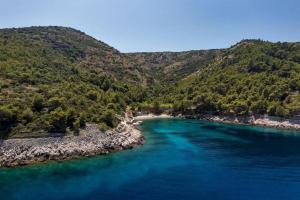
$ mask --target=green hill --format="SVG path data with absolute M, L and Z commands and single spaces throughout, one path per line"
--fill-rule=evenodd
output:
M 245 40 L 227 49 L 179 52 L 131 53 L 124 54 L 102 42 L 95 39 L 75 29 L 62 27 L 31 27 L 12 29 L 0 29 L 0 138 L 23 137 L 36 137 L 47 136 L 55 133 L 74 134 L 78 133 L 78 128 L 86 123 L 97 123 L 102 130 L 115 127 L 118 122 L 118 117 L 125 109 L 129 105 L 137 109 L 151 110 L 167 108 L 175 113 L 210 113 L 228 115 L 266 114 L 287 117 L 292 117 L 298 115 L 300 110 L 300 72 L 300 43 L 273 43 L 256 40 Z
M 135 76 L 130 70 L 125 69 L 121 66 L 116 64 L 118 59 L 124 57 L 116 50 L 74 29 L 59 27 L 32 27 L 17 29 L 0 29 L 0 130 L 2 138 L 13 137 L 46 136 L 50 133 L 65 132 L 69 129 L 76 132 L 85 122 L 97 123 L 103 128 L 114 127 L 117 123 L 116 113 L 120 113 L 132 100 L 137 98 L 138 94 L 132 95 L 130 91 L 131 86 L 116 80 L 121 75 L 129 80 Z M 93 56 L 98 57 L 92 64 L 87 64 Z
M 131 53 L 127 55 L 136 68 L 140 69 L 147 78 L 148 82 L 152 83 L 171 82 L 173 83 L 195 72 L 203 67 L 207 66 L 215 58 L 222 53 L 222 50 L 200 50 L 198 51 L 174 52 L 165 52 L 143 53 Z
M 226 50 L 224 54 L 216 59 L 207 66 L 202 68 L 179 82 L 175 88 L 172 88 L 172 93 L 166 97 L 160 96 L 161 102 L 174 104 L 175 112 L 200 113 L 209 113 L 229 115 L 267 114 L 289 118 L 300 114 L 300 47 L 299 43 L 273 43 L 256 40 L 245 40 Z

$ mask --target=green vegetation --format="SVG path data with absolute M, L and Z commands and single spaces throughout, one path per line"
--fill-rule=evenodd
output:
M 88 123 L 96 123 L 100 128 L 105 130 L 115 127 L 119 121 L 118 116 L 129 106 L 137 111 L 158 113 L 171 112 L 175 114 L 211 114 L 234 115 L 266 114 L 289 118 L 300 114 L 300 43 L 273 43 L 256 40 L 245 40 L 228 49 L 203 51 L 123 54 L 103 43 L 92 38 L 77 30 L 61 27 L 32 27 L 17 29 L 0 29 L 0 138 L 49 136 L 54 133 L 73 134 L 78 134 L 79 128 Z
M 220 57 L 206 67 L 201 68 L 198 72 L 178 82 L 177 86 L 169 87 L 172 91 L 167 93 L 171 95 L 163 95 L 162 91 L 158 97 L 162 103 L 172 103 L 174 106 L 174 112 L 193 113 L 205 113 L 229 115 L 270 114 L 271 115 L 289 118 L 300 114 L 300 106 L 299 102 L 300 98 L 300 64 L 299 60 L 300 50 L 300 45 L 297 43 L 273 43 L 256 40 L 245 40 L 229 49 Z
M 53 133 L 63 133 L 72 132 L 76 133 L 80 127 L 84 126 L 86 122 L 99 124 L 99 127 L 107 129 L 115 126 L 119 122 L 115 114 L 119 114 L 133 101 L 132 97 L 138 95 L 130 91 L 132 86 L 121 81 L 116 81 L 113 77 L 96 70 L 82 67 L 81 63 L 85 55 L 84 48 L 91 48 L 94 46 L 100 49 L 115 52 L 110 48 L 105 46 L 101 43 L 75 30 L 55 27 L 45 28 L 37 28 L 19 29 L 5 29 L 0 31 L 0 134 L 0 138 L 39 136 L 46 136 Z M 136 91 L 140 91 L 135 85 L 134 87 Z M 141 97 L 140 101 L 144 101 Z

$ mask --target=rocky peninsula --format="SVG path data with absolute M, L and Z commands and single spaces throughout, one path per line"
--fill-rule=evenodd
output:
M 105 154 L 135 147 L 144 143 L 144 138 L 140 131 L 137 129 L 137 125 L 132 119 L 123 121 L 113 130 L 103 132 L 99 130 L 97 125 L 91 124 L 87 124 L 85 128 L 81 130 L 79 136 L 50 137 L 46 138 L 38 138 L 16 139 L 0 140 L 0 167 L 10 167 L 33 164 L 53 160 L 66 160 L 97 155 Z

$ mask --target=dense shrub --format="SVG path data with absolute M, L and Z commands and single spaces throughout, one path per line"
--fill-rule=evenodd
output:
M 17 120 L 16 113 L 16 111 L 6 106 L 1 106 L 0 109 L 0 122 L 1 128 L 4 126 L 8 126 L 13 123 Z
M 22 113 L 21 116 L 21 117 L 24 121 L 25 120 L 26 123 L 28 123 L 32 121 L 34 116 L 34 114 L 30 108 L 25 109 Z
M 36 95 L 35 95 L 33 100 L 32 105 L 33 110 L 37 111 L 41 111 L 43 109 L 45 101 L 43 96 L 39 94 L 38 94 Z
M 102 113 L 101 118 L 101 119 L 107 126 L 111 127 L 115 127 L 117 123 L 117 119 L 114 111 L 110 110 L 106 110 Z
M 60 108 L 59 108 L 55 110 L 51 112 L 50 112 L 48 121 L 50 122 L 50 130 L 48 131 L 52 132 L 56 133 L 56 132 L 60 133 L 64 133 L 66 131 L 67 125 L 67 113 Z

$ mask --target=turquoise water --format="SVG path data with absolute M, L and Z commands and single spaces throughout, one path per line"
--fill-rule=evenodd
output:
M 116 153 L 109 155 L 73 161 L 57 162 L 17 168 L 0 170 L 0 200 L 11 199 L 102 199 L 170 199 L 174 200 L 181 199 L 280 199 L 300 199 L 300 137 L 298 132 L 243 126 L 226 125 L 202 121 L 170 119 L 146 120 L 141 126 L 146 139 L 146 144 L 135 149 Z

